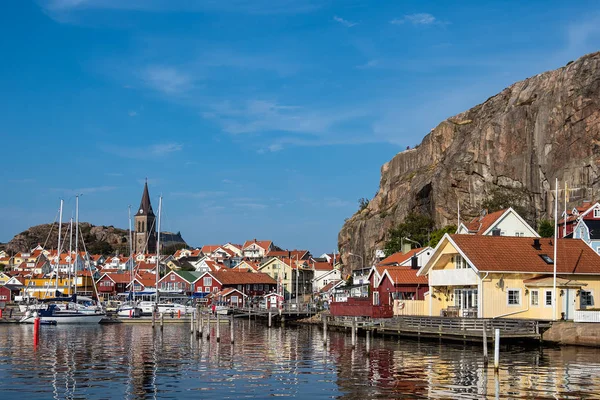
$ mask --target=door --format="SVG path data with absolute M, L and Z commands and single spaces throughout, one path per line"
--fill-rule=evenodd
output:
M 562 306 L 563 306 L 563 311 L 561 311 L 565 313 L 564 320 L 573 320 L 574 316 L 575 309 L 576 295 L 576 289 L 562 289 L 564 290 Z

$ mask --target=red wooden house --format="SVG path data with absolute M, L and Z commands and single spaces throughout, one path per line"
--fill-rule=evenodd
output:
M 374 305 L 388 305 L 392 306 L 394 300 L 424 300 L 424 295 L 428 290 L 428 280 L 426 276 L 417 276 L 418 269 L 409 267 L 399 266 L 397 267 L 389 267 L 384 271 L 377 288 L 372 290 Z
M 267 274 L 258 272 L 236 272 L 233 270 L 221 270 L 214 272 L 205 272 L 199 279 L 194 282 L 194 293 L 216 293 L 227 288 L 233 288 L 238 290 L 248 296 L 260 296 L 276 290 L 277 282 Z
M 104 273 L 96 282 L 97 287 L 99 296 L 105 300 L 127 291 L 127 286 L 130 282 L 131 277 L 129 273 Z

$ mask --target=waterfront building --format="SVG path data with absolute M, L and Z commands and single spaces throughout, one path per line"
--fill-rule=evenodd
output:
M 600 203 L 595 203 L 595 204 L 582 213 L 577 218 L 577 223 L 573 229 L 572 236 L 573 238 L 582 240 L 587 244 L 595 251 L 600 254 Z M 563 227 L 559 226 L 559 230 L 563 230 Z
M 131 274 L 124 272 L 120 272 L 118 273 L 103 273 L 101 277 L 96 281 L 96 284 L 99 296 L 103 300 L 105 301 L 127 291 L 127 287 L 131 280 Z
M 244 258 L 257 259 L 261 259 L 265 257 L 268 252 L 277 249 L 274 245 L 272 241 L 260 240 L 253 239 L 253 240 L 245 242 L 242 248 L 242 255 Z
M 202 273 L 194 271 L 178 271 L 172 270 L 159 280 L 158 285 L 159 292 L 178 293 L 191 295 L 194 291 L 194 284 L 200 277 Z
M 311 268 L 309 263 L 303 260 L 297 261 L 293 259 L 273 257 L 259 267 L 259 271 L 267 274 L 277 282 L 281 289 L 283 294 L 287 300 L 294 298 L 299 295 L 308 294 L 312 293 L 312 281 L 314 277 L 314 272 Z
M 261 296 L 265 294 L 276 290 L 277 282 L 267 274 L 258 272 L 257 273 L 237 272 L 228 270 L 213 272 L 204 272 L 194 283 L 194 292 L 200 296 L 219 292 L 227 288 L 233 288 L 249 296 Z
M 313 262 L 309 265 L 313 268 L 312 290 L 314 293 L 318 292 L 329 283 L 333 281 L 339 281 L 341 278 L 341 273 L 340 269 L 334 267 L 333 263 L 325 262 Z
M 532 227 L 515 211 L 510 208 L 487 214 L 487 210 L 483 210 L 480 216 L 476 217 L 469 223 L 461 223 L 457 230 L 458 234 L 488 235 L 526 237 L 539 237 L 537 231 Z
M 558 318 L 573 319 L 575 310 L 581 310 L 595 306 L 595 297 L 600 291 L 600 256 L 583 241 L 572 239 L 562 239 L 558 241 L 556 266 L 557 274 L 557 288 L 556 299 L 553 294 L 554 240 L 546 238 L 508 237 L 446 234 L 438 244 L 429 262 L 419 270 L 418 276 L 427 276 L 429 289 L 425 297 L 425 314 L 432 316 L 457 316 L 487 318 L 511 317 L 516 318 L 551 319 Z M 554 306 L 557 312 L 553 316 Z

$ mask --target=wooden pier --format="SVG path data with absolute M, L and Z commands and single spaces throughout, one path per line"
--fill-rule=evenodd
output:
M 351 330 L 355 322 L 357 331 L 370 332 L 379 335 L 388 335 L 458 341 L 483 342 L 484 336 L 487 341 L 492 341 L 495 329 L 499 329 L 503 340 L 541 340 L 543 331 L 550 325 L 539 321 L 519 319 L 489 319 L 463 318 L 404 316 L 385 319 L 375 319 L 356 317 L 346 317 L 324 316 L 327 320 L 327 325 L 332 328 Z

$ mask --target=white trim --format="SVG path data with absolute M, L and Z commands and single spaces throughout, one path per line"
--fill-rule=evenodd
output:
M 538 289 L 531 289 L 530 291 L 529 289 L 530 298 L 529 300 L 530 306 L 537 307 L 541 306 L 540 305 L 540 290 Z M 537 296 L 537 304 L 533 304 L 533 292 L 536 292 Z
M 587 309 L 585 308 L 588 307 L 595 307 L 595 305 L 594 290 L 592 289 L 588 290 L 580 289 L 579 302 L 579 308 L 583 310 Z M 587 292 L 591 293 L 592 303 L 593 304 L 587 305 L 583 305 L 581 301 L 583 297 L 582 296 L 583 292 Z
M 597 202 L 589 208 L 584 212 L 578 215 L 578 219 L 582 219 L 594 209 L 597 207 L 600 207 L 600 203 Z
M 546 289 L 544 290 L 543 305 L 545 307 L 553 307 L 553 304 L 547 304 L 547 294 L 550 293 L 550 295 L 551 303 L 553 302 L 553 290 L 551 289 Z
M 446 241 L 452 244 L 455 249 L 467 262 L 472 269 L 477 273 L 480 272 L 466 255 L 452 239 L 447 232 L 440 241 L 434 250 L 434 253 L 426 264 L 417 271 L 417 276 L 421 276 L 427 274 L 432 267 L 436 264 L 439 259 L 441 255 L 437 254 L 440 249 L 445 246 Z
M 506 291 L 506 303 L 508 307 L 520 307 L 522 304 L 522 289 L 520 288 L 507 288 Z M 510 291 L 514 291 L 518 292 L 518 303 L 514 304 L 510 304 Z

